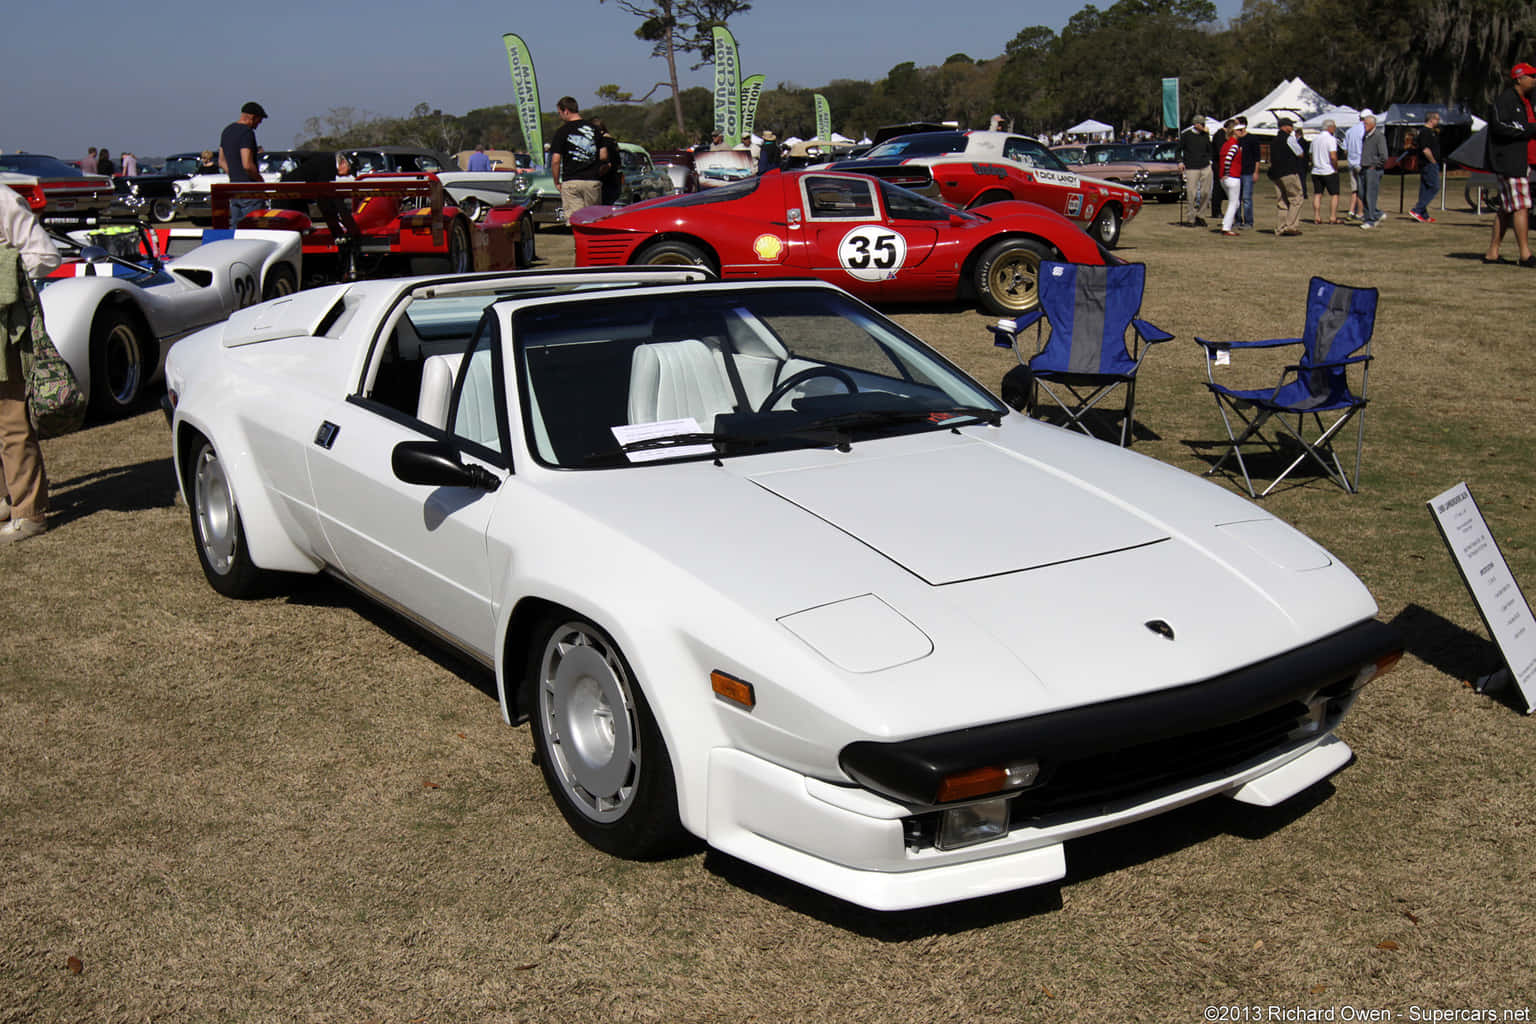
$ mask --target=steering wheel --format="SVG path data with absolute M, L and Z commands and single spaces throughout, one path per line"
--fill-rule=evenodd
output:
M 815 366 L 798 371 L 775 386 L 760 404 L 758 413 L 767 413 L 787 394 L 797 386 L 807 380 L 822 376 L 835 378 L 844 385 L 850 395 L 859 391 L 855 381 L 848 373 L 838 368 L 827 366 Z

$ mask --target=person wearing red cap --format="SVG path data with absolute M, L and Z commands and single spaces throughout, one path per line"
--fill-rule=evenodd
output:
M 1493 226 L 1490 246 L 1482 261 L 1486 264 L 1500 262 L 1500 249 L 1504 235 L 1512 226 L 1520 252 L 1519 265 L 1536 268 L 1536 256 L 1532 252 L 1529 240 L 1529 215 L 1532 202 L 1529 169 L 1536 160 L 1536 116 L 1531 97 L 1536 88 L 1536 67 L 1522 61 L 1513 67 L 1510 74 L 1512 84 L 1496 98 L 1489 120 L 1488 133 L 1488 168 L 1499 178 L 1502 203 Z

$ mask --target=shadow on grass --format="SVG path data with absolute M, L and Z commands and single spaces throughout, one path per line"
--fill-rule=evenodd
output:
M 1067 875 L 1059 882 L 954 903 L 908 911 L 884 912 L 866 909 L 809 888 L 715 850 L 706 851 L 705 869 L 758 897 L 830 925 L 884 942 L 901 943 L 936 935 L 956 934 L 1061 910 L 1063 888 L 1162 858 L 1224 834 L 1255 842 L 1283 829 L 1330 798 L 1336 790 L 1325 780 L 1276 807 L 1262 808 L 1213 797 L 1145 820 L 1066 842 Z
M 283 575 L 280 593 L 294 606 L 351 610 L 380 630 L 397 639 L 444 670 L 472 686 L 494 701 L 499 700 L 494 673 L 449 645 L 413 621 L 372 600 L 343 583 L 326 575 Z
M 1276 450 L 1245 447 L 1242 457 L 1255 490 L 1260 493 L 1304 451 L 1289 437 L 1282 436 Z M 1229 439 L 1185 439 L 1181 441 L 1192 457 L 1207 464 L 1208 479 L 1227 480 L 1243 494 L 1243 473 L 1235 457 L 1228 458 L 1225 464 L 1212 475 L 1210 471 L 1232 447 Z M 1337 483 L 1311 458 L 1305 458 L 1286 475 L 1284 482 L 1271 494 L 1319 484 L 1329 487 L 1338 487 Z M 1347 473 L 1353 472 L 1353 452 L 1346 458 L 1341 452 L 1340 459 Z
M 1404 651 L 1453 679 L 1473 680 L 1503 668 L 1502 657 L 1496 645 L 1482 635 L 1469 630 L 1418 604 L 1409 604 L 1390 622 L 1404 640 Z M 1518 688 L 1512 685 L 1485 693 L 1485 697 L 1524 716 L 1526 708 Z
M 173 462 L 167 458 L 150 460 L 127 466 L 115 467 L 66 479 L 49 481 L 51 525 L 56 527 L 104 509 L 129 512 L 168 507 L 175 501 L 177 491 Z

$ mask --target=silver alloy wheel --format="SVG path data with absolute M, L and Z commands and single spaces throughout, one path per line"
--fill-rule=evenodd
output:
M 141 390 L 145 359 L 142 345 L 133 324 L 124 319 L 113 324 L 103 341 L 103 364 L 105 371 L 104 384 L 114 403 L 121 407 L 129 406 L 138 399 Z
M 616 648 L 589 623 L 574 621 L 562 624 L 551 633 L 539 663 L 537 709 L 546 743 L 544 753 L 564 794 L 584 816 L 598 823 L 615 822 L 624 816 L 634 801 L 641 768 L 640 730 L 631 681 Z
M 221 463 L 211 444 L 205 443 L 198 452 L 193 469 L 192 497 L 197 529 L 197 539 L 206 563 L 213 572 L 223 576 L 231 571 L 238 550 L 240 525 L 229 484 Z

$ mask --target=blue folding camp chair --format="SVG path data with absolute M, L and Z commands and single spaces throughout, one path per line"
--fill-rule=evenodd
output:
M 1069 424 L 1094 437 L 1084 418 L 1107 396 L 1122 385 L 1126 392 L 1118 444 L 1128 446 L 1132 440 L 1136 374 L 1150 346 L 1175 337 L 1138 318 L 1145 282 L 1144 264 L 1095 266 L 1042 262 L 1038 278 L 1039 307 L 1014 320 L 991 326 L 997 347 L 1014 348 L 1021 365 L 1008 373 L 1003 380 L 1003 398 L 1016 409 L 1032 414 L 1041 390 L 1064 412 Z M 1037 327 L 1036 352 L 1026 360 L 1016 337 L 1031 324 Z M 1042 341 L 1044 319 L 1050 321 L 1051 331 Z
M 1367 379 L 1378 294 L 1375 288 L 1351 288 L 1313 276 L 1308 287 L 1306 322 L 1303 337 L 1249 342 L 1216 342 L 1195 338 L 1205 350 L 1209 390 L 1214 394 L 1230 439 L 1227 449 L 1205 475 L 1216 473 L 1234 455 L 1251 497 L 1267 495 L 1300 464 L 1309 458 L 1348 493 L 1357 493 L 1362 452 Z M 1298 344 L 1303 349 L 1299 362 L 1284 367 L 1274 387 L 1249 390 L 1232 389 L 1214 381 L 1213 366 L 1227 362 L 1235 350 L 1278 347 Z M 1287 438 L 1301 447 L 1300 453 L 1258 496 L 1255 491 L 1242 450 L 1245 445 L 1261 446 L 1269 452 L 1280 452 Z M 1354 471 L 1346 476 L 1332 442 L 1349 421 L 1358 419 Z M 1358 394 L 1351 390 L 1349 367 L 1360 366 Z M 1230 411 L 1244 427 L 1237 434 Z M 1266 435 L 1264 429 L 1273 424 L 1281 429 Z

